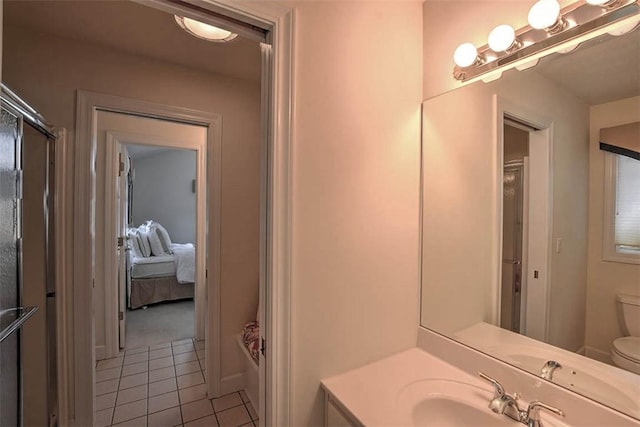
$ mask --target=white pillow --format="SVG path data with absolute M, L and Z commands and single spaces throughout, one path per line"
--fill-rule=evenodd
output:
M 147 228 L 140 226 L 136 234 L 141 248 L 141 252 L 143 257 L 148 257 L 152 255 L 151 249 L 147 234 Z
M 152 225 L 152 226 L 147 227 L 147 235 L 151 250 L 152 256 L 161 256 L 167 254 L 164 249 L 161 240 L 159 236 L 160 234 L 158 228 Z
M 144 257 L 141 247 L 141 243 L 137 235 L 137 229 L 128 229 L 127 233 L 127 237 L 128 245 L 133 254 L 134 257 Z
M 150 220 L 146 222 L 147 227 L 149 230 L 156 229 L 162 245 L 164 253 L 168 254 L 172 254 L 174 252 L 170 248 L 172 242 L 168 233 L 166 229 L 159 223 L 153 220 Z

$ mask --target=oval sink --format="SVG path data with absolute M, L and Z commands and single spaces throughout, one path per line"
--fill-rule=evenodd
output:
M 518 423 L 505 416 L 496 414 L 490 411 L 488 404 L 493 395 L 492 388 L 486 389 L 478 386 L 453 380 L 441 379 L 426 379 L 413 382 L 402 388 L 397 396 L 397 405 L 401 413 L 410 415 L 412 425 L 435 425 L 443 427 L 472 426 L 518 426 Z
M 487 406 L 493 395 L 493 388 L 489 386 L 486 388 L 463 382 L 445 379 L 425 379 L 412 382 L 403 387 L 397 394 L 396 402 L 399 413 L 403 416 L 407 425 L 413 425 L 417 426 L 432 425 L 440 427 L 479 426 L 488 426 L 523 427 L 520 423 L 506 416 L 493 413 Z M 543 415 L 544 425 L 550 427 L 564 425 L 555 421 L 551 421 Z
M 412 420 L 415 425 L 430 425 L 446 427 L 475 426 L 516 426 L 520 424 L 505 416 L 499 416 L 489 411 L 489 409 L 480 409 L 462 402 L 446 397 L 434 397 L 432 398 L 427 398 L 416 405 L 413 409 L 412 416 Z

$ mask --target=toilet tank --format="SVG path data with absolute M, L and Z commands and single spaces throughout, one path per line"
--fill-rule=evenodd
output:
M 630 336 L 640 337 L 640 296 L 624 294 L 619 294 L 616 298 L 621 325 L 622 328 L 625 335 Z

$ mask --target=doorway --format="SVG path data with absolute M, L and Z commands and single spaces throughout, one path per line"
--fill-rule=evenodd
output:
M 528 205 L 527 189 L 528 187 L 529 133 L 521 128 L 505 123 L 504 128 L 503 210 L 502 249 L 501 315 L 500 322 L 501 327 L 518 333 L 522 333 L 523 301 L 523 291 L 526 287 L 526 274 L 523 278 L 523 271 L 526 271 L 526 263 L 525 238 L 528 232 L 528 225 L 526 221 L 525 209 Z
M 99 111 L 97 115 L 97 193 L 104 191 L 104 197 L 96 200 L 96 210 L 106 215 L 96 215 L 96 223 L 105 223 L 105 234 L 96 233 L 96 242 L 104 241 L 105 303 L 96 306 L 96 317 L 105 309 L 106 334 L 110 337 L 107 357 L 115 357 L 119 350 L 156 345 L 188 338 L 204 341 L 206 311 L 203 267 L 196 260 L 206 259 L 207 239 L 203 219 L 208 218 L 208 206 L 201 200 L 206 199 L 207 183 L 200 180 L 207 172 L 200 170 L 206 156 L 207 127 L 111 112 Z M 125 327 L 129 322 L 135 327 L 128 338 Z M 96 331 L 96 354 L 99 350 L 99 331 Z M 96 256 L 96 267 L 100 268 L 102 256 Z M 96 285 L 100 290 L 102 277 L 96 276 Z
M 498 98 L 499 125 L 499 182 L 498 186 L 499 200 L 499 273 L 498 277 L 497 322 L 502 328 L 539 340 L 545 340 L 548 333 L 548 303 L 550 270 L 551 212 L 552 201 L 551 182 L 552 124 L 542 117 Z

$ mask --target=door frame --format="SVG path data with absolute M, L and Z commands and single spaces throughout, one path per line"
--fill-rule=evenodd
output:
M 546 152 L 542 161 L 546 162 L 545 167 L 549 170 L 544 182 L 537 183 L 546 194 L 544 198 L 546 205 L 545 213 L 541 219 L 543 223 L 541 237 L 538 243 L 540 255 L 538 265 L 542 265 L 542 274 L 538 281 L 538 291 L 536 297 L 536 312 L 543 314 L 532 324 L 532 319 L 528 318 L 525 323 L 526 327 L 536 329 L 535 338 L 545 342 L 549 335 L 549 322 L 551 263 L 553 212 L 553 121 L 542 114 L 538 112 L 495 94 L 493 98 L 494 112 L 493 126 L 494 130 L 494 180 L 494 227 L 495 231 L 493 244 L 494 260 L 492 292 L 493 297 L 492 324 L 499 324 L 500 318 L 501 284 L 502 270 L 503 208 L 504 120 L 505 116 L 539 130 L 543 136 L 540 141 L 545 143 L 544 149 Z M 530 271 L 533 263 L 527 261 L 527 270 L 522 269 L 528 285 L 526 291 L 522 296 L 526 298 L 525 304 L 521 304 L 521 310 L 529 310 L 528 304 L 531 288 Z M 528 236 L 524 236 L 523 246 L 525 240 L 530 248 L 532 243 Z M 526 251 L 528 257 L 532 256 L 530 249 L 523 249 L 523 258 Z M 528 193 L 531 193 L 531 183 L 529 179 Z
M 220 238 L 221 151 L 222 131 L 221 117 L 217 114 L 97 93 L 78 90 L 77 95 L 77 110 L 75 164 L 75 223 L 74 244 L 75 248 L 74 283 L 95 283 L 95 269 L 92 261 L 95 256 L 95 245 L 108 243 L 96 241 L 94 230 L 96 226 L 94 213 L 96 178 L 95 167 L 97 159 L 97 111 L 106 111 L 160 119 L 207 127 L 208 160 L 204 156 L 204 146 L 199 150 L 197 162 L 200 182 L 211 182 L 210 212 L 215 220 L 206 228 L 214 243 L 209 249 L 197 252 L 197 280 L 211 290 L 208 295 L 209 323 L 210 338 L 220 337 Z M 74 338 L 76 423 L 83 424 L 79 415 L 84 413 L 93 422 L 95 362 L 95 343 L 93 313 L 93 286 L 76 286 L 74 294 L 75 328 Z M 210 387 L 213 393 L 217 393 L 220 382 L 220 345 L 215 345 L 207 352 L 206 361 Z M 115 313 L 106 314 L 112 310 L 105 310 L 107 332 L 112 325 L 112 334 L 106 335 L 106 343 L 112 350 L 117 347 L 117 330 Z M 205 218 L 201 216 L 197 221 L 197 236 L 204 233 L 206 225 Z M 206 197 L 198 197 L 196 212 L 206 211 Z M 115 237 L 112 221 L 105 221 L 106 236 Z M 116 300 L 115 293 L 110 293 L 106 302 L 108 307 Z M 205 279 L 205 269 L 212 271 L 211 276 Z M 141 140 L 151 141 L 151 138 L 138 135 Z M 154 139 L 156 144 L 162 144 L 162 139 Z M 204 304 L 205 297 L 195 303 Z M 84 412 L 90 407 L 91 415 Z M 105 287 L 105 293 L 111 287 Z
M 104 267 L 105 274 L 114 271 L 118 268 L 114 254 L 106 249 L 116 247 L 118 232 L 114 215 L 118 214 L 115 204 L 116 192 L 115 180 L 118 174 L 118 155 L 120 147 L 126 144 L 133 144 L 192 150 L 196 152 L 196 189 L 196 239 L 195 243 L 196 271 L 196 283 L 194 289 L 194 326 L 196 339 L 204 340 L 207 335 L 205 323 L 206 315 L 206 285 L 207 249 L 214 253 L 220 253 L 220 244 L 219 235 L 214 240 L 213 248 L 208 246 L 208 237 L 206 221 L 210 213 L 217 219 L 220 215 L 221 208 L 219 201 L 207 206 L 207 176 L 213 179 L 212 183 L 219 186 L 220 169 L 211 171 L 211 175 L 207 175 L 207 145 L 219 153 L 221 142 L 218 137 L 195 143 L 173 140 L 143 133 L 138 134 L 113 130 L 107 131 L 105 160 L 105 218 Z M 115 357 L 119 351 L 119 338 L 118 324 L 119 298 L 116 286 L 109 286 L 105 285 L 105 304 L 109 310 L 105 310 L 106 340 L 106 357 Z M 220 366 L 220 353 L 219 349 L 220 335 L 220 327 L 214 327 L 211 334 L 213 349 L 213 366 Z M 209 378 L 211 383 L 220 385 L 220 372 L 217 368 Z M 219 287 L 219 273 L 212 272 L 212 287 Z M 214 292 L 213 305 L 220 311 L 220 302 L 218 293 Z M 219 131 L 220 116 L 213 125 L 214 132 Z M 219 317 L 214 314 L 215 324 L 220 325 Z M 219 220 L 213 228 L 219 234 Z M 220 264 L 219 260 L 208 260 L 215 264 Z M 214 188 L 215 194 L 220 194 L 219 188 Z M 221 163 L 217 157 L 213 164 Z
M 196 3 L 208 22 L 215 21 L 216 15 L 228 16 L 267 30 L 267 40 L 270 45 L 271 59 L 262 70 L 263 92 L 262 117 L 263 130 L 262 135 L 265 156 L 262 177 L 264 182 L 261 209 L 261 261 L 264 265 L 265 281 L 261 283 L 260 294 L 265 296 L 262 310 L 263 328 L 269 350 L 265 356 L 262 393 L 266 394 L 265 406 L 260 408 L 260 425 L 290 425 L 292 408 L 290 404 L 291 317 L 292 158 L 294 87 L 293 81 L 295 9 L 274 3 L 250 2 L 241 3 L 228 0 L 208 0 L 204 2 L 193 0 L 183 0 L 185 4 Z M 70 349 L 74 361 L 65 379 L 73 394 L 69 406 L 69 420 L 59 420 L 63 424 L 72 420 L 75 425 L 94 425 L 94 345 L 92 324 L 93 274 L 91 262 L 79 262 L 78 256 L 92 260 L 92 212 L 93 182 L 90 175 L 94 167 L 95 143 L 91 131 L 94 108 L 78 100 L 77 106 L 74 169 L 73 235 L 74 261 L 67 278 L 73 285 L 73 316 Z M 154 0 L 144 4 L 152 6 L 156 3 L 163 7 L 181 8 L 176 3 L 165 0 Z M 59 337 L 61 343 L 69 337 Z

